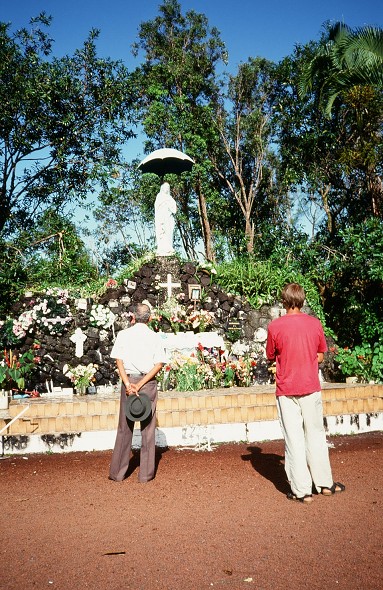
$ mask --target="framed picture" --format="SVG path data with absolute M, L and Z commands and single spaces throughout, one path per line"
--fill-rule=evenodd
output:
M 189 298 L 194 301 L 200 300 L 201 296 L 201 285 L 192 284 L 190 285 L 189 286 Z

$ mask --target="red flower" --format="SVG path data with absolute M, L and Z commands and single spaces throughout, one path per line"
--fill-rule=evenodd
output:
M 115 288 L 117 285 L 117 281 L 115 279 L 111 278 L 106 282 L 106 287 L 109 288 Z

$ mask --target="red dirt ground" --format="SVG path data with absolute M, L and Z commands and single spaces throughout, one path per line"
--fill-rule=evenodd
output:
M 0 462 L 1 496 L 2 500 L 0 590 L 79 590 L 85 588 L 96 590 L 160 590 L 248 589 L 265 590 L 300 589 L 379 590 L 383 587 L 383 555 L 382 546 L 383 432 L 353 436 L 330 437 L 332 446 L 330 453 L 334 478 L 346 484 L 346 492 L 330 497 L 316 496 L 310 506 L 287 500 L 284 495 L 288 490 L 283 472 L 283 441 L 221 445 L 210 452 L 170 449 L 158 450 L 158 469 L 156 478 L 147 484 L 137 483 L 137 459 L 132 460 L 129 478 L 120 483 L 107 480 L 111 452 L 77 453 L 5 457 Z

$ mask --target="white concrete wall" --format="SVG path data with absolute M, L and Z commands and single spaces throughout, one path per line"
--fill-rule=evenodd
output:
M 282 434 L 278 420 L 243 424 L 239 423 L 229 424 L 196 425 L 183 427 L 163 428 L 156 430 L 156 444 L 160 447 L 185 447 L 197 450 L 211 450 L 215 444 L 223 443 L 242 442 L 248 443 L 282 439 Z M 90 451 L 111 450 L 114 446 L 116 431 L 96 431 L 80 433 L 44 436 L 38 435 L 3 437 L 3 455 L 20 455 L 32 453 L 59 453 L 79 451 Z M 326 417 L 328 435 L 349 435 L 383 430 L 383 413 L 378 414 L 363 414 Z M 138 448 L 140 444 L 140 429 L 135 429 L 133 439 L 133 447 Z

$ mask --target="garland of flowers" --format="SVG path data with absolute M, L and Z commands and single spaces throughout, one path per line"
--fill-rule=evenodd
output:
M 57 288 L 46 289 L 44 296 L 31 300 L 29 304 L 31 308 L 21 313 L 18 318 L 12 320 L 12 331 L 15 338 L 20 340 L 37 329 L 49 335 L 61 335 L 67 328 L 68 324 L 72 321 L 73 317 L 67 302 L 69 296 L 68 291 Z

